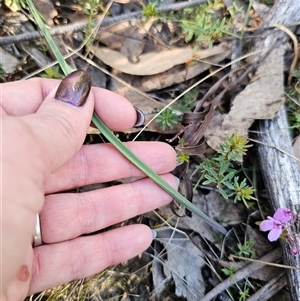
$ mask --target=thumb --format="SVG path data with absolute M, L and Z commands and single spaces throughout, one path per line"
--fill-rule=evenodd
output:
M 44 170 L 45 175 L 49 174 L 69 161 L 78 151 L 83 144 L 92 115 L 94 106 L 94 101 L 93 94 L 89 93 L 91 88 L 91 77 L 84 71 L 75 71 L 64 78 L 61 82 L 57 89 L 52 90 L 48 95 L 34 115 L 23 116 L 29 123 L 35 135 L 36 143 L 40 150 L 42 155 L 46 170 Z

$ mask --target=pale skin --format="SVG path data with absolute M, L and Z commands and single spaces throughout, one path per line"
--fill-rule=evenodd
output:
M 164 205 L 171 201 L 171 197 L 164 192 L 130 163 L 109 144 L 82 146 L 94 109 L 112 131 L 124 131 L 129 129 L 136 123 L 136 113 L 132 105 L 124 98 L 106 90 L 93 87 L 86 103 L 81 109 L 53 99 L 59 81 L 46 79 L 33 79 L 27 81 L 4 84 L 0 85 L 1 113 L 1 237 L 1 300 L 10 301 L 23 300 L 26 296 L 76 279 L 80 279 L 97 273 L 109 266 L 131 258 L 143 251 L 152 243 L 152 232 L 147 226 L 138 224 L 123 227 L 92 236 L 81 236 L 109 226 Z M 157 142 L 133 142 L 126 145 L 176 189 L 178 180 L 169 172 L 176 167 L 176 155 L 173 149 L 166 144 Z M 137 181 L 116 186 L 79 194 L 60 192 L 94 183 L 105 182 L 128 177 L 141 177 Z M 32 248 L 33 234 L 37 213 L 40 213 L 43 245 Z

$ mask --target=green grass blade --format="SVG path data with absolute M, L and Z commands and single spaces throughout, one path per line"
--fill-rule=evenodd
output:
M 170 185 L 159 176 L 149 167 L 143 162 L 124 145 L 108 128 L 101 120 L 98 115 L 94 111 L 93 115 L 92 120 L 95 125 L 108 141 L 112 143 L 117 150 L 122 154 L 146 175 L 150 178 L 159 186 L 164 190 L 176 200 L 192 212 L 197 215 L 205 221 L 214 228 L 226 236 L 227 230 L 211 218 L 206 215 Z M 72 72 L 70 67 L 65 60 L 61 54 L 39 14 L 31 0 L 27 0 L 27 3 L 31 11 L 33 16 L 52 50 L 52 51 L 65 75 L 67 75 Z

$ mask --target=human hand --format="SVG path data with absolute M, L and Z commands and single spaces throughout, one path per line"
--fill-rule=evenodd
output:
M 78 106 L 56 100 L 62 93 L 55 94 L 59 81 L 47 79 L 32 79 L 27 81 L 1 84 L 2 103 L 1 120 L 2 207 L 1 218 L 2 240 L 1 251 L 2 258 L 1 300 L 11 301 L 22 300 L 28 295 L 77 279 L 83 278 L 99 272 L 109 266 L 131 258 L 146 249 L 152 241 L 152 233 L 146 225 L 131 225 L 90 236 L 82 236 L 159 207 L 171 201 L 171 197 L 149 179 L 143 177 L 142 173 L 109 144 L 91 145 L 82 145 L 94 109 L 111 130 L 122 131 L 129 129 L 136 123 L 137 113 L 130 103 L 122 97 L 101 88 L 92 88 L 86 102 Z M 176 166 L 176 158 L 174 150 L 166 144 L 157 142 L 131 142 L 126 145 L 176 189 L 177 179 L 169 173 Z M 135 182 L 83 193 L 58 193 L 70 189 L 96 183 L 105 182 L 128 177 L 142 177 Z M 37 212 L 40 215 L 43 245 L 32 248 L 32 240 Z M 76 74 L 75 81 L 88 89 L 88 80 L 83 73 Z M 65 87 L 66 78 L 61 86 Z M 85 100 L 83 95 L 79 100 Z

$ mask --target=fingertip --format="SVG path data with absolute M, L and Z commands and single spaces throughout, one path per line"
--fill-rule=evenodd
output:
M 164 163 L 168 162 L 169 170 L 170 171 L 171 171 L 176 168 L 177 164 L 177 154 L 174 148 L 169 144 L 164 142 L 159 141 L 154 143 L 157 143 L 157 147 L 160 147 L 161 149 L 159 153 L 164 155 L 163 156 L 162 158 Z M 153 143 L 155 142 L 150 142 Z M 158 159 L 159 161 L 159 158 Z
M 92 87 L 92 92 L 94 96 L 95 102 L 95 110 L 103 122 L 113 131 L 125 131 L 135 126 L 137 122 L 139 123 L 137 112 L 131 103 L 127 99 L 120 95 L 105 89 L 100 88 Z
M 128 257 L 132 257 L 146 250 L 150 245 L 155 237 L 153 236 L 155 235 L 153 231 L 149 226 L 142 224 L 133 224 L 135 225 L 130 225 L 126 226 L 128 233 L 127 239 L 127 243 L 130 243 L 130 241 L 135 240 L 135 245 L 132 250 L 134 252 Z M 126 234 L 123 235 L 126 236 Z

